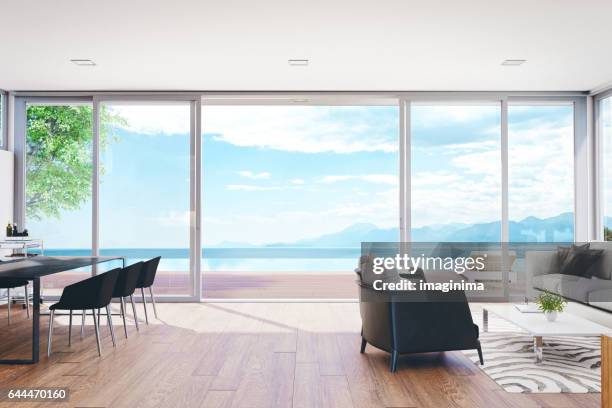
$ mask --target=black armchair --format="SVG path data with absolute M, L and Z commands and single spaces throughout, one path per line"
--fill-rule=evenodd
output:
M 372 286 L 359 280 L 360 302 L 360 312 L 362 320 L 362 335 L 361 352 L 363 353 L 368 343 L 391 354 L 390 372 L 396 372 L 399 354 L 477 349 L 481 364 L 484 364 L 479 337 L 479 328 L 473 321 L 465 295 L 462 291 L 440 292 L 421 292 L 408 295 L 415 298 L 409 299 L 405 294 L 400 297 L 374 290 Z
M 147 306 L 146 301 L 144 290 L 146 288 L 150 289 L 149 290 L 153 307 L 155 318 L 158 318 L 154 296 L 152 287 L 154 283 L 156 275 L 157 270 L 161 259 L 161 256 L 150 259 L 150 260 L 143 262 L 140 277 L 136 286 L 137 289 L 138 287 L 141 291 L 146 323 L 148 324 Z
M 99 328 L 99 319 L 96 318 L 96 309 L 106 308 L 107 314 L 107 319 L 114 347 L 116 345 L 114 332 L 109 305 L 111 301 L 113 292 L 118 275 L 121 268 L 117 268 L 112 270 L 92 277 L 65 287 L 59 301 L 49 307 L 50 314 L 47 355 L 51 356 L 54 314 L 56 310 L 69 310 L 69 344 L 70 346 L 72 323 L 72 314 L 73 310 L 87 310 L 91 308 L 94 322 L 98 353 L 101 357 L 101 348 Z
M 123 321 L 125 337 L 127 338 L 128 336 L 126 321 L 126 310 L 125 297 L 130 297 L 136 329 L 139 330 L 135 304 L 133 297 L 134 292 L 138 283 L 141 278 L 144 264 L 143 262 L 138 262 L 122 269 L 119 273 L 118 278 L 113 291 L 113 298 L 120 297 L 121 313 Z

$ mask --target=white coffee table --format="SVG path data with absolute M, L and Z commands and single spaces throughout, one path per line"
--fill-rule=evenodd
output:
M 536 363 L 541 363 L 543 356 L 543 337 L 581 336 L 588 337 L 598 337 L 604 334 L 609 335 L 612 333 L 612 328 L 606 327 L 567 312 L 560 313 L 555 322 L 549 322 L 542 313 L 522 313 L 512 304 L 497 304 L 483 306 L 483 331 L 488 333 L 488 313 L 490 312 L 503 319 L 519 327 L 527 332 L 534 337 L 534 348 Z

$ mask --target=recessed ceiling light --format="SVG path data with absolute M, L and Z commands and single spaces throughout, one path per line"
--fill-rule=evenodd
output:
M 294 66 L 308 66 L 309 64 L 309 60 L 307 59 L 289 59 L 288 61 L 289 65 Z
M 506 66 L 519 66 L 525 63 L 527 61 L 524 59 L 507 59 L 502 62 L 501 65 Z
M 83 66 L 95 66 L 96 64 L 93 60 L 89 59 L 71 59 L 70 61 L 76 65 Z

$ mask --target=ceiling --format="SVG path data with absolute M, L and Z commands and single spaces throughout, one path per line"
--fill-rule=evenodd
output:
M 304 91 L 464 91 L 468 90 L 537 91 L 587 91 L 612 83 L 612 0 L 516 0 L 503 2 L 487 0 L 310 0 L 129 0 L 107 0 L 103 2 L 87 0 L 0 0 L 1 29 L 0 40 L 0 88 L 10 90 L 219 90 L 256 91 L 279 90 Z M 97 62 L 95 67 L 75 66 L 69 59 L 89 58 Z M 527 63 L 518 67 L 504 67 L 499 64 L 506 59 L 527 59 Z M 310 59 L 309 67 L 291 67 L 287 59 Z

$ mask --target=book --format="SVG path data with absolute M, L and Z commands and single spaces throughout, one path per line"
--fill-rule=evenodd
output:
M 538 307 L 538 305 L 534 303 L 530 303 L 528 304 L 516 304 L 514 305 L 516 309 L 522 313 L 543 313 Z

